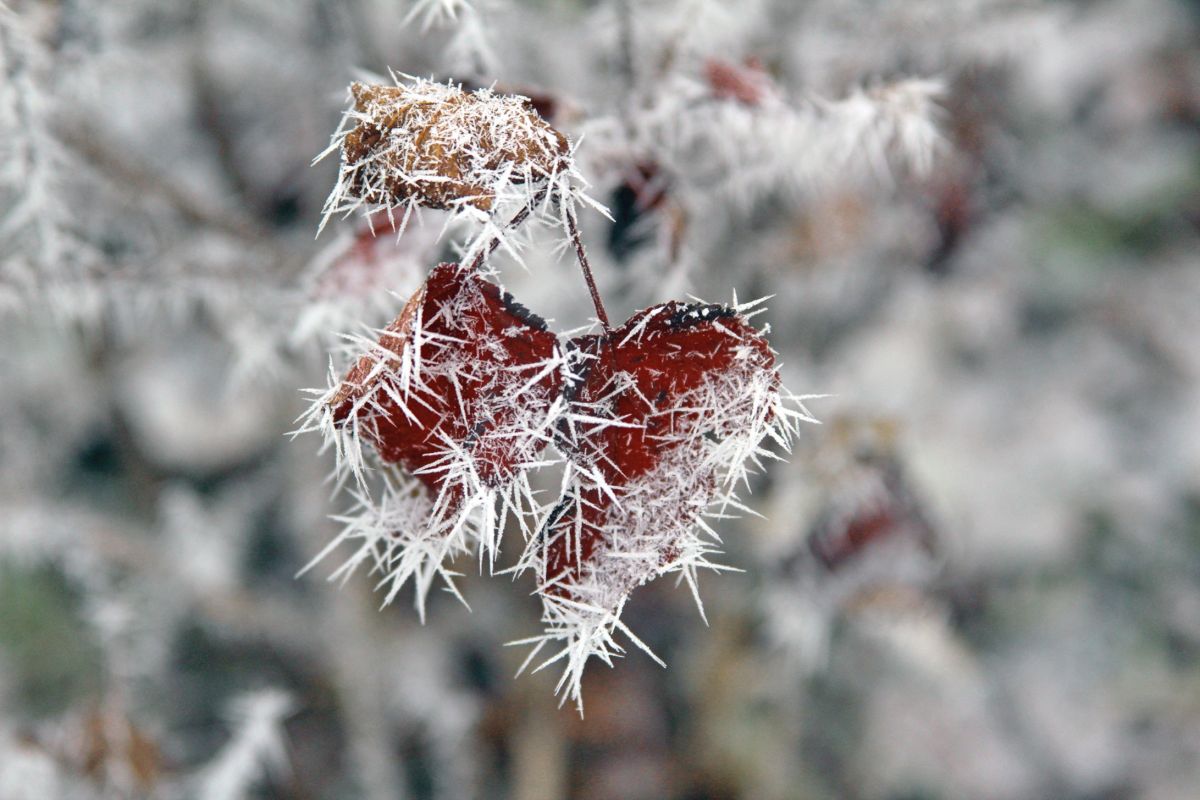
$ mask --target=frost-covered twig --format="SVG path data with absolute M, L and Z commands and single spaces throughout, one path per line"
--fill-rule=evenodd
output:
M 8 281 L 16 276 L 4 274 L 4 267 L 15 268 L 14 258 L 18 254 L 26 255 L 39 270 L 59 270 L 73 237 L 67 232 L 69 217 L 60 184 L 67 157 L 53 130 L 54 99 L 45 83 L 51 60 L 38 40 L 30 21 L 0 3 L 0 246 L 6 253 L 0 264 L 0 279 Z
M 722 202 L 744 207 L 776 191 L 804 198 L 833 184 L 869 180 L 889 181 L 896 168 L 926 175 L 942 139 L 935 122 L 941 83 L 930 80 L 906 80 L 854 92 L 840 101 L 819 98 L 789 102 L 769 87 L 747 96 L 748 88 L 712 86 L 678 74 L 656 89 L 653 106 L 641 114 L 635 140 L 627 143 L 615 120 L 595 122 L 598 158 L 612 160 L 615 156 L 607 147 L 626 148 L 638 158 L 660 165 L 690 190 L 686 195 L 707 203 Z
M 460 264 L 439 264 L 377 341 L 358 340 L 364 352 L 343 377 L 331 364 L 329 389 L 319 391 L 299 430 L 320 432 L 338 455 L 338 479 L 355 478 L 357 507 L 342 519 L 343 531 L 315 560 L 349 541 L 357 549 L 333 577 L 346 577 L 365 562 L 386 588 L 385 605 L 411 579 L 422 619 L 431 582 L 440 575 L 457 596 L 448 562 L 458 555 L 477 552 L 481 566 L 494 564 L 506 520 L 515 519 L 529 544 L 518 568 L 536 571 L 547 628 L 533 652 L 556 640 L 564 646 L 545 663 L 567 659 L 561 686 L 581 707 L 580 678 L 591 655 L 608 662 L 623 651 L 612 636 L 617 629 L 648 651 L 619 619 L 625 601 L 636 586 L 668 572 L 680 572 L 699 600 L 695 570 L 713 567 L 715 532 L 703 519 L 743 509 L 734 490 L 773 451 L 760 445 L 767 437 L 786 450 L 799 420 L 810 418 L 802 406 L 785 402 L 770 347 L 749 321 L 757 302 L 731 306 L 671 303 L 645 310 L 614 330 L 591 272 L 574 205 L 585 197 L 574 180 L 573 154 L 565 137 L 539 118 L 523 100 L 412 79 L 397 87 L 352 85 L 355 101 L 325 154 L 340 150 L 342 166 L 323 218 L 364 208 L 383 215 L 401 234 L 416 208 L 437 208 L 481 223 Z M 574 250 L 594 304 L 602 333 L 563 341 L 482 273 L 484 261 L 526 217 L 552 207 Z M 558 460 L 541 455 L 552 443 L 566 455 L 566 469 L 559 501 L 541 506 L 527 474 Z M 502 228 L 492 221 L 508 197 L 516 204 L 516 216 Z
M 196 796 L 202 800 L 239 800 L 266 775 L 277 773 L 287 767 L 286 740 L 282 725 L 292 710 L 293 704 L 285 692 L 269 689 L 243 695 L 231 704 L 229 714 L 234 731 L 232 738 L 197 778 Z

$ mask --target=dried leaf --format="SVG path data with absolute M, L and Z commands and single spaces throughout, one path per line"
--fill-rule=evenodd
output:
M 397 206 L 410 201 L 425 207 L 444 209 L 467 204 L 485 212 L 492 210 L 498 181 L 533 183 L 558 173 L 569 156 L 568 139 L 545 122 L 523 98 L 498 96 L 485 89 L 470 93 L 456 87 L 420 81 L 410 86 L 391 86 L 354 83 L 350 90 L 355 103 L 351 115 L 359 124 L 343 136 L 341 151 L 348 173 L 345 190 L 354 197 L 375 204 Z

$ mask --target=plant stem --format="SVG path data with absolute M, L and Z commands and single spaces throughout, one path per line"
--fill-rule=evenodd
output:
M 579 231 L 576 217 L 573 209 L 568 208 L 565 214 L 569 235 L 586 282 L 599 320 L 602 325 L 606 335 L 611 332 L 611 326 L 593 275 Z M 522 207 L 504 227 L 505 231 L 521 225 L 536 206 L 544 199 L 547 188 L 543 187 L 535 195 L 529 203 Z M 480 269 L 485 259 L 499 247 L 501 237 L 497 236 L 492 239 L 488 245 L 477 253 L 470 265 L 471 271 Z
M 506 224 L 502 230 L 506 231 L 517 227 L 522 224 L 536 206 L 544 200 L 548 187 L 542 187 L 527 204 L 522 207 Z M 484 260 L 494 252 L 500 245 L 500 236 L 495 236 L 490 243 L 475 256 L 470 265 L 470 270 L 477 270 L 482 267 Z
M 565 213 L 569 233 L 581 268 L 588 286 L 597 315 L 606 335 L 612 332 L 608 316 L 596 285 L 579 231 L 573 208 L 568 208 Z

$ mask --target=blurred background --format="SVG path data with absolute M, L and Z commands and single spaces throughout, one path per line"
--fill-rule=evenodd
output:
M 7 0 L 0 7 L 0 798 L 444 798 L 986 800 L 1190 800 L 1200 793 L 1200 4 L 1167 0 L 747 0 L 523 0 L 123 0 Z M 309 387 L 321 386 L 341 333 L 384 324 L 461 234 L 431 213 L 402 237 L 372 237 L 362 218 L 335 220 L 313 239 L 337 158 L 309 167 L 338 123 L 350 80 L 388 70 L 522 93 L 579 145 L 579 166 L 614 219 L 588 213 L 584 235 L 613 317 L 671 297 L 772 297 L 766 317 L 792 392 L 822 394 L 792 456 L 756 477 L 750 504 L 764 516 L 724 522 L 725 562 L 743 572 L 702 576 L 707 627 L 685 589 L 661 580 L 635 593 L 624 619 L 669 664 L 665 671 L 635 649 L 611 669 L 594 663 L 584 681 L 586 718 L 556 704 L 553 670 L 512 678 L 525 653 L 504 643 L 540 632 L 532 580 L 481 576 L 467 563 L 461 587 L 473 611 L 439 595 L 420 626 L 408 596 L 381 611 L 371 575 L 328 584 L 336 559 L 294 576 L 330 539 L 347 501 L 326 480 L 333 463 L 315 436 L 290 437 Z M 507 288 L 561 331 L 587 323 L 591 304 L 574 268 L 533 233 L 524 267 L 496 257 Z

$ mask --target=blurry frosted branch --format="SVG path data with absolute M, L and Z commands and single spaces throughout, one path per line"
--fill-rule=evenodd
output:
M 257 244 L 263 243 L 267 238 L 266 232 L 244 215 L 240 215 L 215 207 L 211 203 L 193 195 L 167 176 L 156 174 L 152 169 L 131 159 L 106 142 L 93 131 L 70 128 L 59 131 L 63 142 L 75 151 L 89 167 L 99 172 L 123 191 L 143 197 L 147 195 L 163 201 L 188 223 L 213 229 L 236 239 Z
M 422 30 L 427 30 L 432 26 L 452 24 L 458 22 L 460 14 L 472 13 L 474 9 L 470 0 L 412 0 L 410 9 L 405 19 L 406 23 L 419 20 Z
M 506 10 L 500 0 L 414 0 L 405 19 L 408 23 L 419 20 L 423 34 L 433 28 L 450 30 L 450 37 L 446 47 L 445 68 L 456 76 L 489 79 L 498 74 L 499 60 L 493 43 L 495 23 L 490 17 Z
M 199 800 L 239 800 L 248 796 L 251 789 L 267 776 L 277 774 L 287 768 L 286 742 L 283 723 L 292 710 L 292 702 L 285 693 L 275 690 L 263 690 L 239 697 L 230 707 L 230 720 L 234 731 L 230 741 L 204 770 L 198 779 L 197 796 Z
M 939 128 L 941 83 L 935 80 L 909 79 L 856 89 L 837 101 L 814 96 L 796 99 L 757 62 L 735 63 L 712 58 L 643 83 L 646 96 L 634 99 L 635 113 L 598 118 L 587 124 L 591 170 L 634 195 L 638 218 L 632 237 L 656 236 L 659 247 L 641 252 L 626 274 L 633 297 L 661 296 L 662 287 L 687 288 L 691 274 L 702 274 L 708 269 L 699 261 L 722 241 L 749 212 L 782 199 L 781 213 L 794 206 L 809 208 L 847 191 L 879 196 L 928 177 L 945 143 Z
M 800 4 L 786 4 L 789 26 L 785 59 L 791 74 L 803 75 L 813 88 L 822 91 L 837 90 L 862 75 L 891 75 L 901 63 L 905 69 L 937 74 L 966 64 L 1029 63 L 1070 46 L 1066 40 L 1074 10 L 1073 3 L 1047 3 L 1042 0 L 913 0 L 901 3 L 877 3 L 870 0 L 819 0 Z
M 0 280 L 7 283 L 18 277 L 3 271 L 17 268 L 16 254 L 20 254 L 37 270 L 58 270 L 71 245 L 71 236 L 68 232 L 68 216 L 63 197 L 61 175 L 65 168 L 66 157 L 53 131 L 54 100 L 51 88 L 44 84 L 50 80 L 52 56 L 45 51 L 31 20 L 0 4 L 0 249 L 8 253 L 0 265 Z
M 341 232 L 312 259 L 301 278 L 301 289 L 306 294 L 289 340 L 296 345 L 313 341 L 327 347 L 334 338 L 362 326 L 381 327 L 394 315 L 398 304 L 418 289 L 430 264 L 436 263 L 441 221 L 431 220 L 410 226 L 401 238 L 383 219 L 373 217 L 360 224 L 357 230 Z
M 393 643 L 387 649 L 389 666 L 386 677 L 390 685 L 388 695 L 394 698 L 391 711 L 397 722 L 411 734 L 419 735 L 427 745 L 433 766 L 433 796 L 439 800 L 467 800 L 488 795 L 479 793 L 478 774 L 481 763 L 479 745 L 472 735 L 479 722 L 483 710 L 478 696 L 456 683 L 454 637 L 430 627 L 412 630 L 401 640 Z
M 596 31 L 601 44 L 607 53 L 616 53 L 625 48 L 624 40 L 634 40 L 633 52 L 639 65 L 638 85 L 642 85 L 652 67 L 669 69 L 684 61 L 727 53 L 742 46 L 761 32 L 769 19 L 771 0 L 743 0 L 735 4 L 718 0 L 610 0 L 598 6 L 588 25 Z
M 146 531 L 126 519 L 63 503 L 5 501 L 5 516 L 0 525 L 0 560 L 26 570 L 52 565 L 60 570 L 84 599 L 83 615 L 91 627 L 113 673 L 120 678 L 153 676 L 164 666 L 169 632 L 194 613 L 233 639 L 256 640 L 268 638 L 299 653 L 311 644 L 311 623 L 306 613 L 284 597 L 244 587 L 237 567 L 244 553 L 232 552 L 232 538 L 219 531 L 236 531 L 259 506 L 245 506 L 253 497 L 219 499 L 214 510 L 198 509 L 195 497 L 171 493 L 163 504 L 163 530 Z
M 766 86 L 753 104 L 713 96 L 712 88 L 680 75 L 656 93 L 654 104 L 639 116 L 636 139 L 623 145 L 637 158 L 657 160 L 697 198 L 715 192 L 724 200 L 744 207 L 776 191 L 804 198 L 837 182 L 888 181 L 897 169 L 924 175 L 930 170 L 934 154 L 942 140 L 936 124 L 937 99 L 943 88 L 934 80 L 907 80 L 855 92 L 840 100 L 814 99 L 790 103 Z M 605 144 L 621 142 L 621 135 L 610 121 L 597 123 L 597 135 Z
M 835 622 L 873 612 L 891 613 L 913 604 L 938 574 L 944 560 L 937 530 L 907 476 L 897 443 L 898 431 L 894 420 L 859 415 L 836 418 L 820 430 L 821 440 L 802 466 L 792 466 L 780 476 L 787 489 L 774 495 L 774 507 L 763 525 L 760 560 L 769 579 L 764 584 L 762 607 L 767 635 L 793 665 L 808 673 L 825 667 Z
M 407 800 L 407 776 L 404 763 L 394 757 L 389 736 L 391 721 L 387 708 L 380 702 L 388 690 L 390 665 L 386 656 L 387 648 L 380 636 L 380 625 L 374 604 L 353 591 L 339 592 L 324 606 L 322 628 L 330 642 L 331 676 L 339 694 L 347 743 L 347 754 L 356 783 L 366 800 Z

